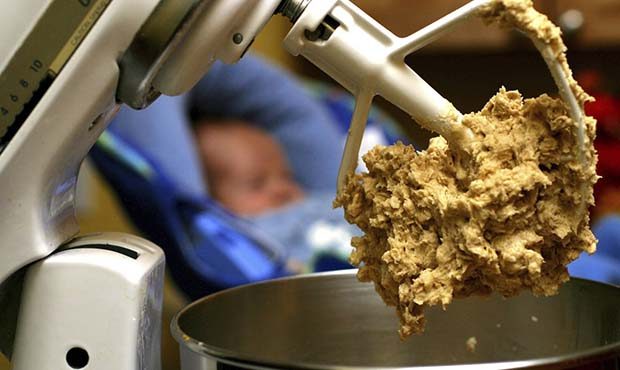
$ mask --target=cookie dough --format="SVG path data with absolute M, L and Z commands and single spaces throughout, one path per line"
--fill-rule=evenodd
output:
M 465 115 L 462 124 L 470 128 L 475 137 L 467 151 L 451 147 L 442 136 L 432 139 L 427 150 L 418 152 L 412 147 L 400 143 L 387 147 L 376 147 L 363 157 L 369 172 L 351 176 L 334 203 L 344 207 L 346 220 L 361 227 L 365 235 L 353 239 L 351 261 L 359 267 L 358 277 L 360 281 L 374 282 L 376 289 L 386 303 L 396 307 L 401 325 L 399 332 L 402 338 L 424 331 L 424 308 L 433 305 L 447 306 L 453 299 L 496 292 L 508 297 L 527 289 L 538 295 L 551 295 L 557 293 L 559 286 L 569 278 L 566 266 L 583 252 L 594 253 L 596 241 L 589 227 L 587 205 L 593 204 L 592 187 L 597 179 L 595 171 L 596 154 L 592 145 L 595 132 L 595 119 L 586 117 L 586 154 L 582 157 L 577 138 L 577 123 L 571 119 L 568 108 L 561 100 L 545 95 L 526 100 L 517 92 L 501 88 L 480 112 Z M 557 44 L 563 54 L 564 47 L 548 19 L 532 10 L 530 1 L 500 0 L 493 2 L 483 13 L 487 20 L 513 25 L 536 33 L 536 37 L 544 42 Z M 570 80 L 581 104 L 589 98 L 575 82 Z

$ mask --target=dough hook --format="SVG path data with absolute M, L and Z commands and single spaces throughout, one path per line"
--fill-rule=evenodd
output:
M 285 47 L 294 55 L 303 55 L 341 84 L 355 96 L 356 102 L 339 171 L 337 189 L 341 192 L 346 179 L 356 168 L 360 146 L 371 104 L 374 96 L 380 95 L 407 113 L 423 127 L 441 135 L 453 146 L 467 147 L 467 142 L 474 139 L 472 132 L 461 124 L 463 115 L 409 67 L 404 62 L 405 57 L 438 39 L 478 12 L 482 7 L 499 0 L 474 0 L 405 38 L 395 35 L 347 0 L 311 1 L 306 7 L 314 9 L 302 13 L 285 40 Z M 550 45 L 530 37 L 543 57 L 558 87 L 560 95 L 570 109 L 571 118 L 578 123 L 577 137 L 581 149 L 580 160 L 586 167 L 585 133 L 584 112 L 570 86 L 570 71 L 565 71 Z

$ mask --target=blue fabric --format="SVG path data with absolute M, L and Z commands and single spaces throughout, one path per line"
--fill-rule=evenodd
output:
M 599 220 L 593 227 L 593 231 L 598 240 L 597 251 L 595 254 L 591 255 L 584 253 L 575 261 L 568 266 L 571 276 L 581 277 L 588 279 L 620 285 L 620 216 L 616 215 L 612 215 Z
M 337 172 L 343 148 L 342 136 L 335 121 L 326 109 L 316 100 L 312 98 L 292 76 L 256 58 L 246 57 L 234 65 L 215 63 L 210 71 L 190 93 L 188 103 L 192 118 L 210 117 L 244 119 L 255 124 L 271 133 L 282 144 L 296 179 L 303 188 L 309 191 L 335 191 Z
M 327 109 L 337 125 L 338 129 L 343 137 L 347 134 L 352 117 L 355 105 L 355 98 L 348 92 L 338 87 L 331 87 L 323 83 L 312 82 L 308 81 L 305 85 L 317 100 Z M 408 145 L 409 141 L 395 122 L 381 110 L 373 105 L 369 113 L 366 128 L 378 127 L 381 132 L 383 139 L 382 145 L 387 145 L 400 141 Z
M 343 143 L 335 121 L 320 103 L 314 100 L 292 76 L 251 55 L 232 65 L 215 62 L 208 74 L 186 95 L 179 97 L 161 97 L 145 110 L 137 111 L 124 107 L 109 127 L 118 136 L 134 145 L 158 163 L 166 176 L 178 186 L 180 192 L 193 196 L 203 196 L 208 193 L 194 138 L 190 126 L 189 112 L 194 117 L 211 117 L 245 119 L 268 131 L 281 142 L 288 157 L 297 181 L 307 190 L 334 191 L 340 157 L 342 153 Z
M 156 163 L 164 176 L 174 183 L 180 194 L 193 197 L 203 197 L 206 193 L 206 187 L 193 133 L 189 125 L 185 105 L 185 97 L 174 97 L 162 96 L 146 109 L 139 111 L 123 107 L 109 127 L 110 131 L 133 147 L 144 153 Z
M 110 132 L 105 132 L 89 154 L 98 169 L 106 178 L 123 202 L 124 208 L 134 223 L 146 236 L 165 250 L 166 262 L 175 281 L 190 298 L 194 299 L 219 290 L 251 282 L 285 276 L 285 261 L 277 251 L 283 248 L 274 248 L 274 242 L 255 232 L 248 224 L 232 215 L 207 198 L 195 199 L 182 197 L 173 183 L 163 175 L 163 171 L 144 154 Z
M 185 293 L 193 298 L 231 286 L 285 275 L 283 252 L 285 248 L 255 228 L 232 215 L 210 200 L 190 122 L 190 114 L 211 117 L 245 119 L 272 133 L 283 145 L 298 181 L 306 189 L 334 192 L 342 139 L 331 116 L 288 75 L 260 60 L 250 56 L 233 66 L 217 63 L 189 94 L 179 97 L 162 96 L 145 110 L 135 111 L 125 107 L 119 113 L 106 133 L 91 152 L 91 157 L 100 171 L 112 185 L 132 221 L 143 234 L 164 249 L 172 276 Z
M 614 258 L 616 261 L 620 261 L 620 215 L 613 214 L 605 217 L 598 221 L 593 227 L 593 231 L 599 241 L 597 253 L 605 256 L 606 257 Z M 620 264 L 619 269 L 620 271 Z
M 357 227 L 346 222 L 341 208 L 334 209 L 331 205 L 335 196 L 330 192 L 309 193 L 304 200 L 290 205 L 249 219 L 256 228 L 269 235 L 285 248 L 279 251 L 287 261 L 294 261 L 305 266 L 307 271 L 321 271 L 329 269 L 339 269 L 352 267 L 347 261 L 352 248 L 350 244 L 351 238 L 356 235 L 361 235 L 361 231 Z

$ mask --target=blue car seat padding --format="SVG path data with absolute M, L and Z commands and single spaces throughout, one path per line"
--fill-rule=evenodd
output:
M 209 199 L 192 199 L 179 197 L 179 192 L 143 154 L 110 132 L 105 132 L 91 152 L 91 158 L 97 168 L 105 177 L 122 202 L 124 208 L 135 225 L 144 235 L 164 249 L 168 266 L 174 280 L 190 298 L 197 298 L 209 293 L 234 286 L 255 281 L 285 276 L 284 261 L 269 245 L 273 243 Z

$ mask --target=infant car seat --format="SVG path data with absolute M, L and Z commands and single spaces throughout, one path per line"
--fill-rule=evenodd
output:
M 175 186 L 162 173 L 156 164 L 110 130 L 105 132 L 90 152 L 90 156 L 96 167 L 109 183 L 118 196 L 130 219 L 143 235 L 164 249 L 166 257 L 166 262 L 173 279 L 190 298 L 195 299 L 212 292 L 237 285 L 285 276 L 284 261 L 273 246 L 274 242 L 266 239 L 242 220 L 229 213 L 207 197 L 198 199 L 181 195 Z
M 169 162 L 169 158 L 154 158 L 143 151 L 134 141 L 144 137 L 132 137 L 125 132 L 118 132 L 119 126 L 112 125 L 101 137 L 90 152 L 90 159 L 115 192 L 129 218 L 141 233 L 164 249 L 171 276 L 183 292 L 191 298 L 196 298 L 219 290 L 238 285 L 287 275 L 286 262 L 281 253 L 283 247 L 246 221 L 237 217 L 220 206 L 207 195 L 202 196 L 184 190 L 185 184 L 174 183 L 172 179 L 166 176 L 160 162 Z M 319 84 L 311 84 L 309 89 L 326 109 L 337 127 L 332 131 L 340 134 L 339 143 L 344 144 L 347 127 L 353 111 L 353 98 L 345 92 Z M 395 131 L 395 125 L 379 111 L 373 110 L 370 116 L 367 132 L 372 132 L 364 145 L 387 144 Z M 324 271 L 351 267 L 344 258 L 327 254 L 314 256 L 310 271 Z M 177 119 L 173 112 L 170 117 L 160 117 L 175 109 L 168 98 L 162 98 L 160 113 L 150 114 L 163 121 Z M 175 138 L 153 135 L 159 142 L 149 143 L 155 147 L 181 145 L 170 141 Z M 144 130 L 154 129 L 148 125 L 161 125 L 167 122 L 144 122 Z M 184 164 L 164 163 L 168 166 Z M 145 133 L 138 131 L 134 136 Z

